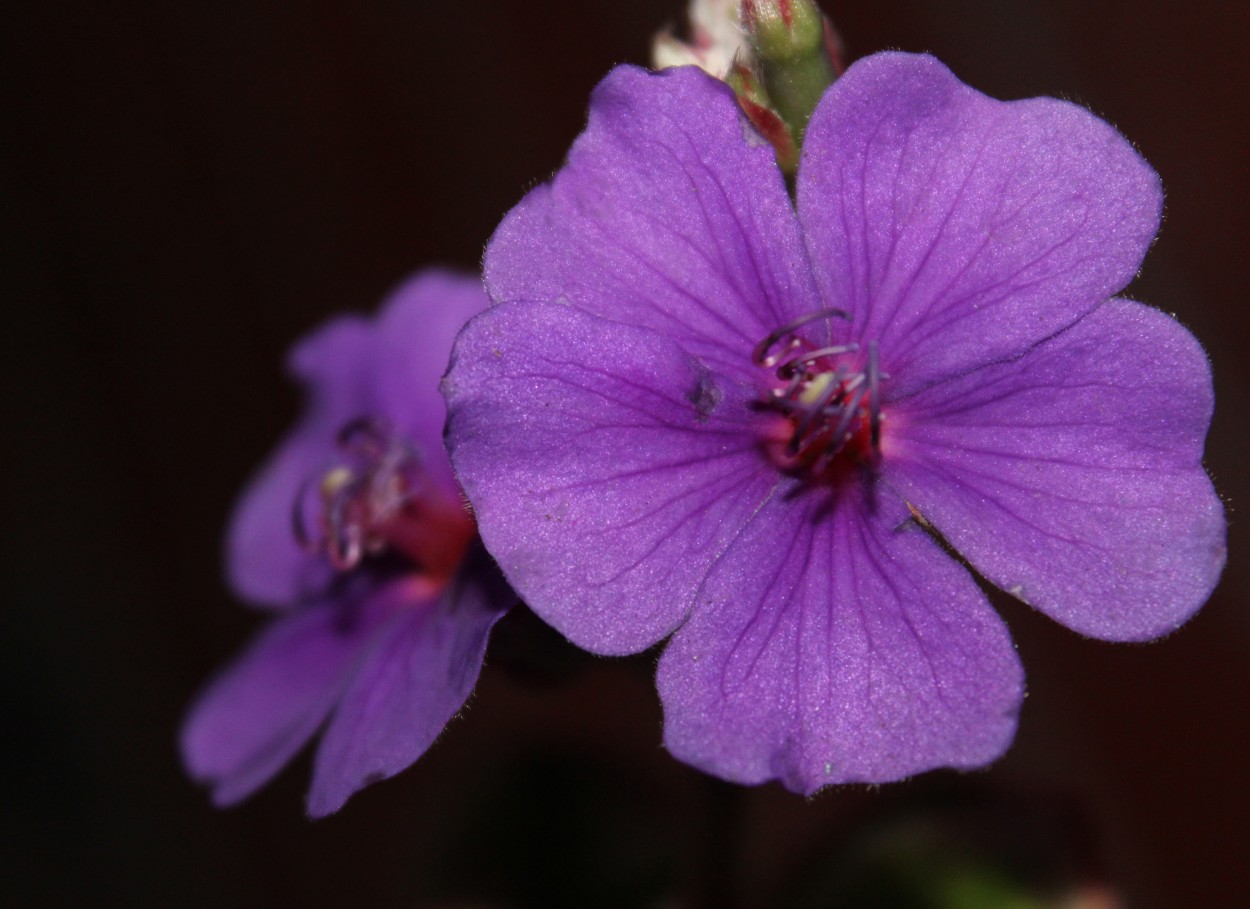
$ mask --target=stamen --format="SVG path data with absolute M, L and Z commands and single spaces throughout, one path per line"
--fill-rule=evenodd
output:
M 842 410 L 839 421 L 829 438 L 828 443 L 812 466 L 812 473 L 818 476 L 824 473 L 833 463 L 837 456 L 841 453 L 850 437 L 849 431 L 851 422 L 856 416 L 863 398 L 864 391 L 860 390 L 852 398 L 846 407 Z
M 843 345 L 831 346 L 815 350 L 793 359 L 788 363 L 791 365 L 799 363 L 808 363 L 819 359 L 849 352 L 855 352 L 859 350 L 859 345 L 854 343 Z
M 826 408 L 841 392 L 841 385 L 834 377 L 827 385 L 794 430 L 792 437 L 786 448 L 788 454 L 792 456 L 797 455 L 802 447 L 805 438 L 818 419 L 825 415 Z
M 756 364 L 770 367 L 776 364 L 777 360 L 768 358 L 768 351 L 781 340 L 806 325 L 821 319 L 836 317 L 850 320 L 850 315 L 841 309 L 829 308 L 809 313 L 796 319 L 772 332 L 753 349 L 752 358 Z
M 367 556 L 376 554 L 387 548 L 401 515 L 424 491 L 419 455 L 412 447 L 392 433 L 387 425 L 374 419 L 362 418 L 350 421 L 337 432 L 335 441 L 346 462 L 325 471 L 314 484 L 313 478 L 304 481 L 297 492 L 292 518 L 294 536 L 303 549 L 325 557 L 336 570 L 347 571 L 357 566 Z M 319 513 L 317 533 L 311 532 L 307 522 L 310 511 Z
M 390 442 L 388 428 L 379 420 L 368 417 L 360 417 L 347 422 L 336 434 L 336 444 L 344 453 L 355 454 L 370 460 L 379 458 Z
M 835 454 L 844 446 L 849 435 L 848 431 L 852 420 L 857 416 L 865 394 L 863 389 L 857 389 L 841 410 L 839 420 L 831 435 L 828 448 L 830 455 Z
M 871 465 L 880 451 L 882 412 L 881 383 L 887 376 L 880 371 L 878 344 L 874 339 L 863 345 L 853 342 L 816 347 L 798 333 L 805 326 L 823 319 L 850 317 L 843 310 L 825 309 L 801 317 L 770 333 L 752 350 L 752 361 L 770 370 L 780 384 L 769 389 L 762 403 L 783 415 L 791 424 L 786 443 L 773 451 L 787 470 L 799 470 L 813 479 L 830 482 L 846 474 L 846 468 Z
M 359 564 L 362 557 L 364 528 L 358 520 L 354 520 L 350 513 L 352 506 L 352 494 L 354 490 L 350 487 L 344 487 L 337 492 L 327 504 L 326 511 L 326 534 L 324 542 L 325 554 L 334 568 L 341 571 L 349 570 Z
M 857 373 L 850 379 L 845 382 L 842 386 L 842 391 L 844 395 L 860 387 L 865 381 L 865 377 L 863 373 Z
M 784 389 L 774 389 L 772 392 L 775 398 L 787 400 L 791 398 L 799 388 L 808 378 L 805 372 L 796 372 L 790 378 L 789 385 Z

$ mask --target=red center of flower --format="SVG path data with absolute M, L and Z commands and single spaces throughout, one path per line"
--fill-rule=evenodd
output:
M 338 571 L 350 571 L 367 558 L 393 552 L 412 563 L 416 570 L 436 580 L 446 580 L 455 572 L 476 532 L 472 517 L 462 505 L 429 482 L 416 449 L 379 420 L 357 419 L 343 426 L 335 441 L 343 461 L 303 485 L 296 501 L 293 516 L 295 536 L 307 550 L 323 555 Z
M 836 318 L 849 318 L 842 310 L 826 309 L 807 314 L 770 333 L 753 351 L 753 361 L 770 372 L 773 383 L 762 404 L 786 417 L 777 438 L 769 440 L 768 450 L 781 467 L 820 482 L 836 482 L 856 468 L 874 465 L 879 455 L 881 422 L 880 383 L 883 376 L 878 367 L 877 342 L 816 345 L 799 332 L 814 323 Z

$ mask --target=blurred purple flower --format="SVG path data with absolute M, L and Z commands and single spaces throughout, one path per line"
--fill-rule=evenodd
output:
M 465 321 L 487 305 L 479 279 L 428 271 L 398 288 L 375 319 L 338 317 L 293 348 L 288 366 L 309 394 L 305 414 L 255 477 L 236 509 L 228 534 L 227 564 L 230 581 L 240 597 L 283 613 L 204 692 L 187 717 L 180 741 L 189 774 L 211 785 L 216 804 L 231 805 L 247 797 L 280 770 L 324 724 L 307 805 L 312 816 L 335 812 L 356 790 L 405 769 L 426 750 L 467 698 L 478 676 L 490 628 L 514 598 L 482 551 L 440 441 L 445 412 L 437 387 L 453 338 Z
M 932 57 L 885 53 L 859 61 L 827 92 L 809 124 L 793 207 L 769 147 L 745 125 L 728 89 L 691 67 L 655 74 L 619 67 L 595 91 L 588 125 L 554 182 L 533 190 L 504 220 L 486 251 L 487 286 L 500 305 L 474 320 L 458 340 L 444 389 L 449 401 L 448 446 L 488 547 L 530 607 L 581 646 L 607 655 L 640 651 L 672 634 L 657 670 L 668 747 L 677 757 L 732 781 L 778 780 L 803 793 L 843 781 L 891 781 L 935 766 L 974 767 L 998 757 L 1013 737 L 1024 681 L 1008 632 L 967 570 L 944 552 L 934 532 L 987 579 L 1072 629 L 1107 640 L 1151 639 L 1181 625 L 1208 597 L 1224 564 L 1224 513 L 1200 462 L 1213 404 L 1208 360 L 1190 333 L 1160 311 L 1111 296 L 1133 277 L 1157 229 L 1162 196 L 1156 174 L 1114 129 L 1078 106 L 1048 98 L 1002 103 L 966 87 Z

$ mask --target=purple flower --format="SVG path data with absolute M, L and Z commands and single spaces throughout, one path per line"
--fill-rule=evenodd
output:
M 614 70 L 594 93 L 588 126 L 553 182 L 532 191 L 504 220 L 486 251 L 487 285 L 499 305 L 472 321 L 458 340 L 443 390 L 449 401 L 448 447 L 489 549 L 532 608 L 579 645 L 606 655 L 640 651 L 671 635 L 657 669 L 667 746 L 677 757 L 732 781 L 776 780 L 805 793 L 839 781 L 891 781 L 935 766 L 974 767 L 996 758 L 1011 742 L 1022 697 L 1022 671 L 1006 629 L 967 569 L 943 550 L 939 537 L 985 578 L 1074 630 L 1111 641 L 1152 639 L 1179 626 L 1208 598 L 1224 563 L 1224 516 L 1200 460 L 1213 404 L 1208 360 L 1190 333 L 1160 311 L 1111 296 L 1133 277 L 1158 227 L 1161 193 L 1156 174 L 1113 128 L 1077 106 L 1051 99 L 999 103 L 963 85 L 934 58 L 891 53 L 860 60 L 826 94 L 809 124 L 793 207 L 769 146 L 746 126 L 728 89 L 697 70 Z
M 287 365 L 309 394 L 306 412 L 245 491 L 229 529 L 227 559 L 230 582 L 241 597 L 282 614 L 209 686 L 189 713 L 180 742 L 189 774 L 211 785 L 216 804 L 236 804 L 270 779 L 325 725 L 315 761 L 307 811 L 315 817 L 336 811 L 356 790 L 405 769 L 427 749 L 470 694 L 481 667 L 489 629 L 514 599 L 481 549 L 472 518 L 464 507 L 441 442 L 445 408 L 436 388 L 456 331 L 488 302 L 478 279 L 428 271 L 398 288 L 375 320 L 342 316 L 296 345 Z

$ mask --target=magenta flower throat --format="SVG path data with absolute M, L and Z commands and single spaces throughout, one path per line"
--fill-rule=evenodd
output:
M 237 803 L 268 781 L 323 727 L 307 803 L 313 817 L 331 813 L 359 788 L 403 770 L 424 752 L 464 703 L 478 677 L 490 627 L 515 599 L 478 543 L 474 522 L 463 503 L 440 440 L 445 409 L 436 388 L 456 331 L 488 302 L 477 279 L 430 271 L 398 288 L 375 320 L 343 316 L 295 346 L 289 367 L 309 392 L 306 413 L 255 478 L 236 509 L 228 537 L 228 577 L 239 596 L 282 614 L 204 692 L 184 722 L 182 752 L 190 774 L 211 785 L 214 800 L 221 805 Z
M 579 645 L 604 654 L 634 653 L 669 638 L 657 669 L 667 747 L 679 758 L 732 781 L 778 780 L 803 793 L 844 781 L 888 781 L 937 766 L 978 767 L 1002 753 L 1014 734 L 1024 677 L 1008 633 L 967 569 L 943 550 L 936 534 L 983 577 L 1072 629 L 1105 640 L 1145 640 L 1176 629 L 1208 598 L 1224 561 L 1224 514 L 1200 461 L 1213 405 L 1208 360 L 1190 333 L 1160 311 L 1112 296 L 1133 278 L 1158 227 L 1162 194 L 1154 171 L 1113 128 L 1079 107 L 1049 98 L 1003 103 L 974 92 L 930 57 L 883 53 L 858 62 L 828 90 L 809 123 L 793 205 L 770 148 L 745 122 L 726 86 L 691 68 L 656 74 L 619 67 L 594 92 L 588 125 L 553 182 L 532 191 L 505 219 L 489 245 L 484 266 L 494 306 L 460 334 L 443 390 L 449 403 L 448 447 L 487 546 L 530 607 Z

